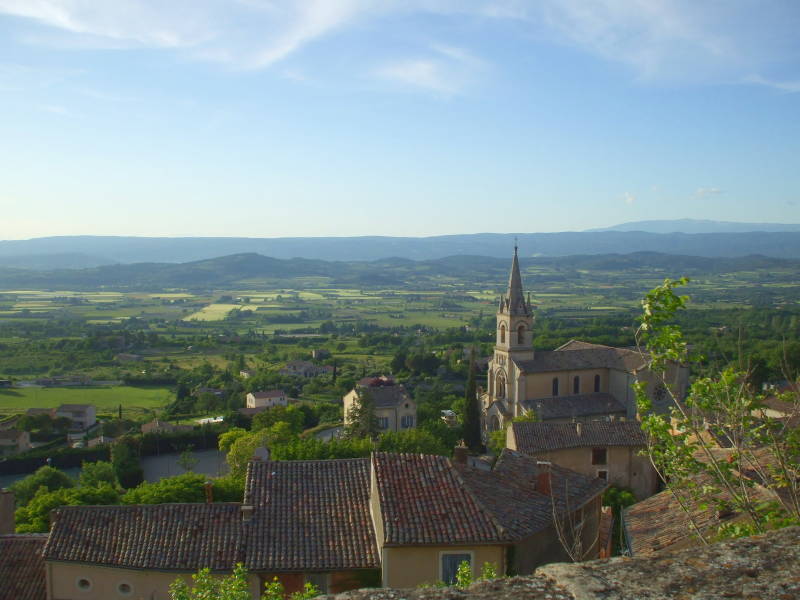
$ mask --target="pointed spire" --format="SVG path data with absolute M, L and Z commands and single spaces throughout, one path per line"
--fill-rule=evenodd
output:
M 508 312 L 512 315 L 528 315 L 529 313 L 527 305 L 525 301 L 522 286 L 518 257 L 518 247 L 515 240 L 514 253 L 509 281 L 507 300 Z

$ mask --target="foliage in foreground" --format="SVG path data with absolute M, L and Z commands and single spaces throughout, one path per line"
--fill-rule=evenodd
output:
M 766 408 L 764 395 L 754 388 L 749 372 L 730 369 L 694 381 L 684 399 L 677 398 L 669 377 L 671 365 L 696 362 L 680 328 L 674 322 L 675 315 L 685 307 L 689 297 L 676 295 L 675 288 L 688 282 L 685 278 L 677 281 L 667 280 L 648 294 L 643 301 L 643 312 L 636 342 L 649 353 L 652 371 L 671 400 L 671 410 L 667 415 L 654 413 L 644 381 L 636 384 L 637 401 L 643 429 L 649 435 L 648 452 L 653 465 L 690 520 L 692 530 L 704 544 L 720 537 L 735 537 L 760 533 L 770 529 L 800 523 L 800 432 L 789 420 L 772 417 Z M 726 521 L 716 530 L 703 530 L 693 518 L 692 506 L 702 509 L 715 509 Z M 800 399 L 796 392 L 782 397 L 794 417 L 800 416 Z M 718 442 L 729 449 L 721 452 Z
M 237 564 L 230 575 L 213 576 L 208 568 L 202 569 L 192 575 L 193 585 L 191 586 L 182 578 L 176 579 L 169 587 L 171 600 L 254 600 L 249 588 L 247 571 L 242 564 Z M 284 600 L 287 596 L 282 585 L 276 577 L 272 582 L 266 582 L 265 591 L 259 600 Z M 306 583 L 302 592 L 295 592 L 288 595 L 288 600 L 308 600 L 319 595 L 319 590 L 312 584 Z

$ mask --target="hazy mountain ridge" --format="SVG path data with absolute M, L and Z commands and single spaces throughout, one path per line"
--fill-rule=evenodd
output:
M 40 271 L 0 267 L 0 289 L 98 289 L 159 290 L 167 288 L 203 289 L 259 285 L 285 285 L 300 278 L 317 278 L 333 286 L 379 287 L 389 285 L 403 285 L 411 281 L 419 285 L 428 280 L 440 281 L 444 278 L 462 278 L 478 281 L 502 281 L 507 277 L 509 258 L 463 255 L 420 261 L 393 258 L 370 261 L 330 261 L 303 259 L 280 259 L 249 253 L 179 264 L 169 263 L 144 263 L 104 266 L 85 269 L 63 269 L 51 271 Z M 521 258 L 522 269 L 534 266 L 544 266 L 567 273 L 580 270 L 615 271 L 658 270 L 669 276 L 721 273 L 748 270 L 792 267 L 800 270 L 800 260 L 784 259 L 754 255 L 734 258 L 711 258 L 642 252 L 629 254 L 585 255 L 554 257 Z
M 630 232 L 634 231 L 665 234 L 674 233 L 697 234 L 708 233 L 787 232 L 800 232 L 800 224 L 762 223 L 753 223 L 694 219 L 677 219 L 675 220 L 651 220 L 628 222 L 605 228 L 596 228 L 585 230 L 587 232 L 607 232 L 611 231 L 624 232 Z
M 487 233 L 413 238 L 409 237 L 277 238 L 159 238 L 80 236 L 0 241 L 0 266 L 47 269 L 62 268 L 82 268 L 98 264 L 169 263 L 182 263 L 232 255 L 254 253 L 279 259 L 302 258 L 312 260 L 364 261 L 386 258 L 422 260 L 431 260 L 464 254 L 508 258 L 517 238 L 521 256 L 563 256 L 601 254 L 627 254 L 637 252 L 653 252 L 703 257 L 732 257 L 756 254 L 786 258 L 800 258 L 800 232 L 680 233 L 653 233 L 638 231 L 605 231 L 601 232 L 581 232 L 498 234 Z M 46 259 L 48 255 L 54 257 L 49 264 Z

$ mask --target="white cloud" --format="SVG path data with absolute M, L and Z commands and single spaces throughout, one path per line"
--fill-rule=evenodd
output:
M 636 199 L 630 192 L 626 192 L 623 196 L 624 203 L 630 206 L 634 204 Z
M 722 194 L 725 192 L 719 188 L 713 187 L 701 187 L 696 190 L 695 196 L 699 197 L 703 197 L 711 195 L 717 195 Z
M 428 55 L 423 58 L 400 59 L 388 62 L 375 70 L 373 74 L 378 78 L 400 85 L 446 95 L 458 94 L 471 83 L 477 71 L 483 68 L 484 62 L 461 48 L 437 44 L 432 46 Z

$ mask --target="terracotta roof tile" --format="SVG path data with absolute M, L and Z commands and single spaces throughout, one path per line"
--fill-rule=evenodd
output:
M 296 571 L 378 568 L 379 562 L 369 505 L 370 482 L 369 458 L 313 461 L 250 462 L 247 473 L 245 503 L 254 507 L 252 520 L 247 524 L 247 568 L 253 570 Z
M 28 534 L 24 535 L 0 535 L 0 600 L 46 600 L 46 578 L 44 561 L 42 557 L 42 551 L 47 540 L 47 534 Z
M 570 370 L 578 370 L 600 368 L 610 368 L 629 372 L 644 367 L 647 361 L 638 351 L 622 348 L 617 348 L 576 341 L 572 341 L 553 351 L 537 351 L 534 359 L 515 361 L 518 367 L 525 373 L 531 373 Z
M 580 447 L 597 446 L 646 446 L 646 438 L 637 421 L 623 421 L 607 422 L 597 421 L 581 423 L 525 422 L 516 422 L 512 425 L 518 451 L 527 454 L 531 454 L 546 451 Z
M 628 411 L 609 393 L 590 393 L 574 395 L 550 397 L 523 401 L 524 408 L 535 412 L 540 420 L 587 417 L 599 415 L 625 415 Z
M 215 570 L 230 570 L 242 557 L 241 512 L 239 503 L 191 504 L 173 504 L 118 506 L 88 506 L 62 507 L 56 510 L 50 537 L 44 552 L 45 560 L 92 563 L 126 568 L 192 571 L 205 567 Z

